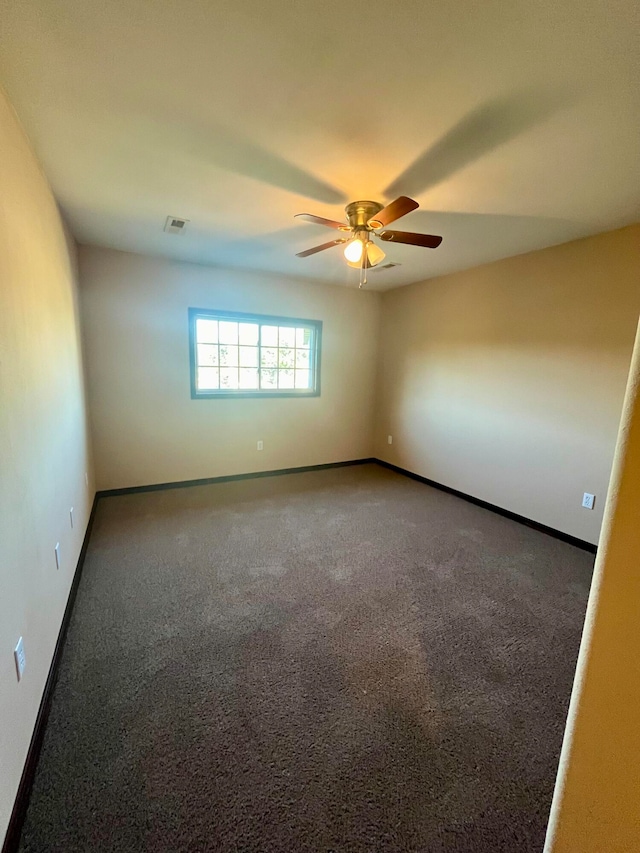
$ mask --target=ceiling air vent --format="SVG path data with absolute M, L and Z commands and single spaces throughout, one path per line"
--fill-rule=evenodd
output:
M 168 216 L 165 223 L 164 231 L 168 233 L 182 234 L 186 231 L 186 227 L 189 220 L 177 217 Z
M 378 267 L 378 269 L 383 270 L 391 269 L 400 265 L 402 265 L 398 263 L 390 262 L 382 266 Z

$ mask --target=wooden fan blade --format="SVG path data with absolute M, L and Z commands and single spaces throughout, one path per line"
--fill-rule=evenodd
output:
M 414 200 L 405 196 L 400 196 L 369 219 L 368 224 L 373 228 L 380 228 L 387 225 L 419 207 L 419 204 Z
M 348 241 L 348 238 L 340 238 L 295 254 L 298 257 L 306 257 L 316 253 L 330 248 L 337 245 L 342 244 Z
M 436 248 L 441 244 L 442 240 L 441 236 L 390 230 L 385 230 L 377 235 L 383 240 L 429 248 Z
M 350 231 L 350 226 L 343 222 L 343 223 L 306 213 L 294 215 L 294 218 L 300 219 L 308 222 L 346 231 Z

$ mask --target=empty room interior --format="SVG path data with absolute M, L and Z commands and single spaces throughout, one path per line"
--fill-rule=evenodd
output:
M 178 853 L 637 853 L 640 849 L 640 106 L 640 8 L 631 0 L 513 0 L 383 3 L 129 0 L 0 0 L 0 841 L 3 853 Z

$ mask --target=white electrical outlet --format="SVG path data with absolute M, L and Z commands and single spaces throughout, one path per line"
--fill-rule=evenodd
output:
M 70 525 L 72 529 L 74 526 L 74 509 L 72 506 L 69 513 L 70 517 Z
M 392 435 L 388 435 L 387 440 L 389 445 L 391 445 L 393 442 L 393 437 Z
M 60 543 L 57 543 L 54 550 L 55 554 L 56 567 L 58 571 L 60 568 L 61 563 L 60 556 Z
M 14 650 L 14 655 L 17 678 L 20 681 L 24 672 L 26 664 L 26 659 L 23 640 L 21 636 Z
M 588 493 L 584 493 L 582 501 L 582 507 L 592 510 L 594 509 L 595 495 Z
M 263 442 L 264 441 L 261 440 L 257 441 L 257 449 L 258 451 L 262 451 L 263 449 Z

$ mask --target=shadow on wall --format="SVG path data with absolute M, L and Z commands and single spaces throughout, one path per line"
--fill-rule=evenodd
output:
M 403 330 L 412 342 L 442 341 L 476 346 L 513 345 L 516 349 L 553 345 L 566 349 L 625 350 L 630 358 L 633 339 L 633 328 L 640 310 L 640 290 L 631 288 L 629 278 L 612 270 L 613 253 L 600 253 L 598 243 L 628 230 L 624 229 L 587 240 L 506 260 L 399 290 L 384 297 L 391 314 L 402 312 L 404 303 L 411 299 L 413 309 L 403 316 Z M 517 221 L 518 217 L 490 217 L 479 215 L 480 219 Z M 581 252 L 580 264 L 572 264 L 569 254 Z M 447 218 L 461 214 L 432 214 Z
M 403 314 L 402 333 L 394 342 L 394 380 L 387 389 L 398 402 L 419 389 L 423 404 L 431 395 L 451 398 L 457 388 L 466 406 L 473 400 L 480 410 L 487 406 L 495 412 L 527 412 L 527 416 L 544 422 L 549 406 L 554 415 L 570 421 L 596 400 L 594 415 L 619 410 L 627 374 L 620 368 L 630 362 L 634 323 L 640 310 L 640 295 L 633 295 L 626 282 L 612 281 L 603 287 L 602 270 L 559 283 L 554 255 L 537 253 L 530 271 L 521 257 L 502 261 L 499 276 L 494 265 L 425 284 L 412 309 L 403 312 L 403 302 L 418 294 L 414 288 L 398 291 L 389 306 L 391 324 L 395 312 Z M 550 389 L 557 391 L 550 400 Z
M 378 445 L 383 458 L 433 479 L 589 541 L 597 541 L 640 304 L 640 293 L 635 285 L 637 265 L 632 229 L 621 230 L 393 291 L 383 296 L 383 331 L 378 442 L 388 433 L 395 435 L 392 447 Z M 583 491 L 598 494 L 596 511 L 590 515 L 579 507 Z

